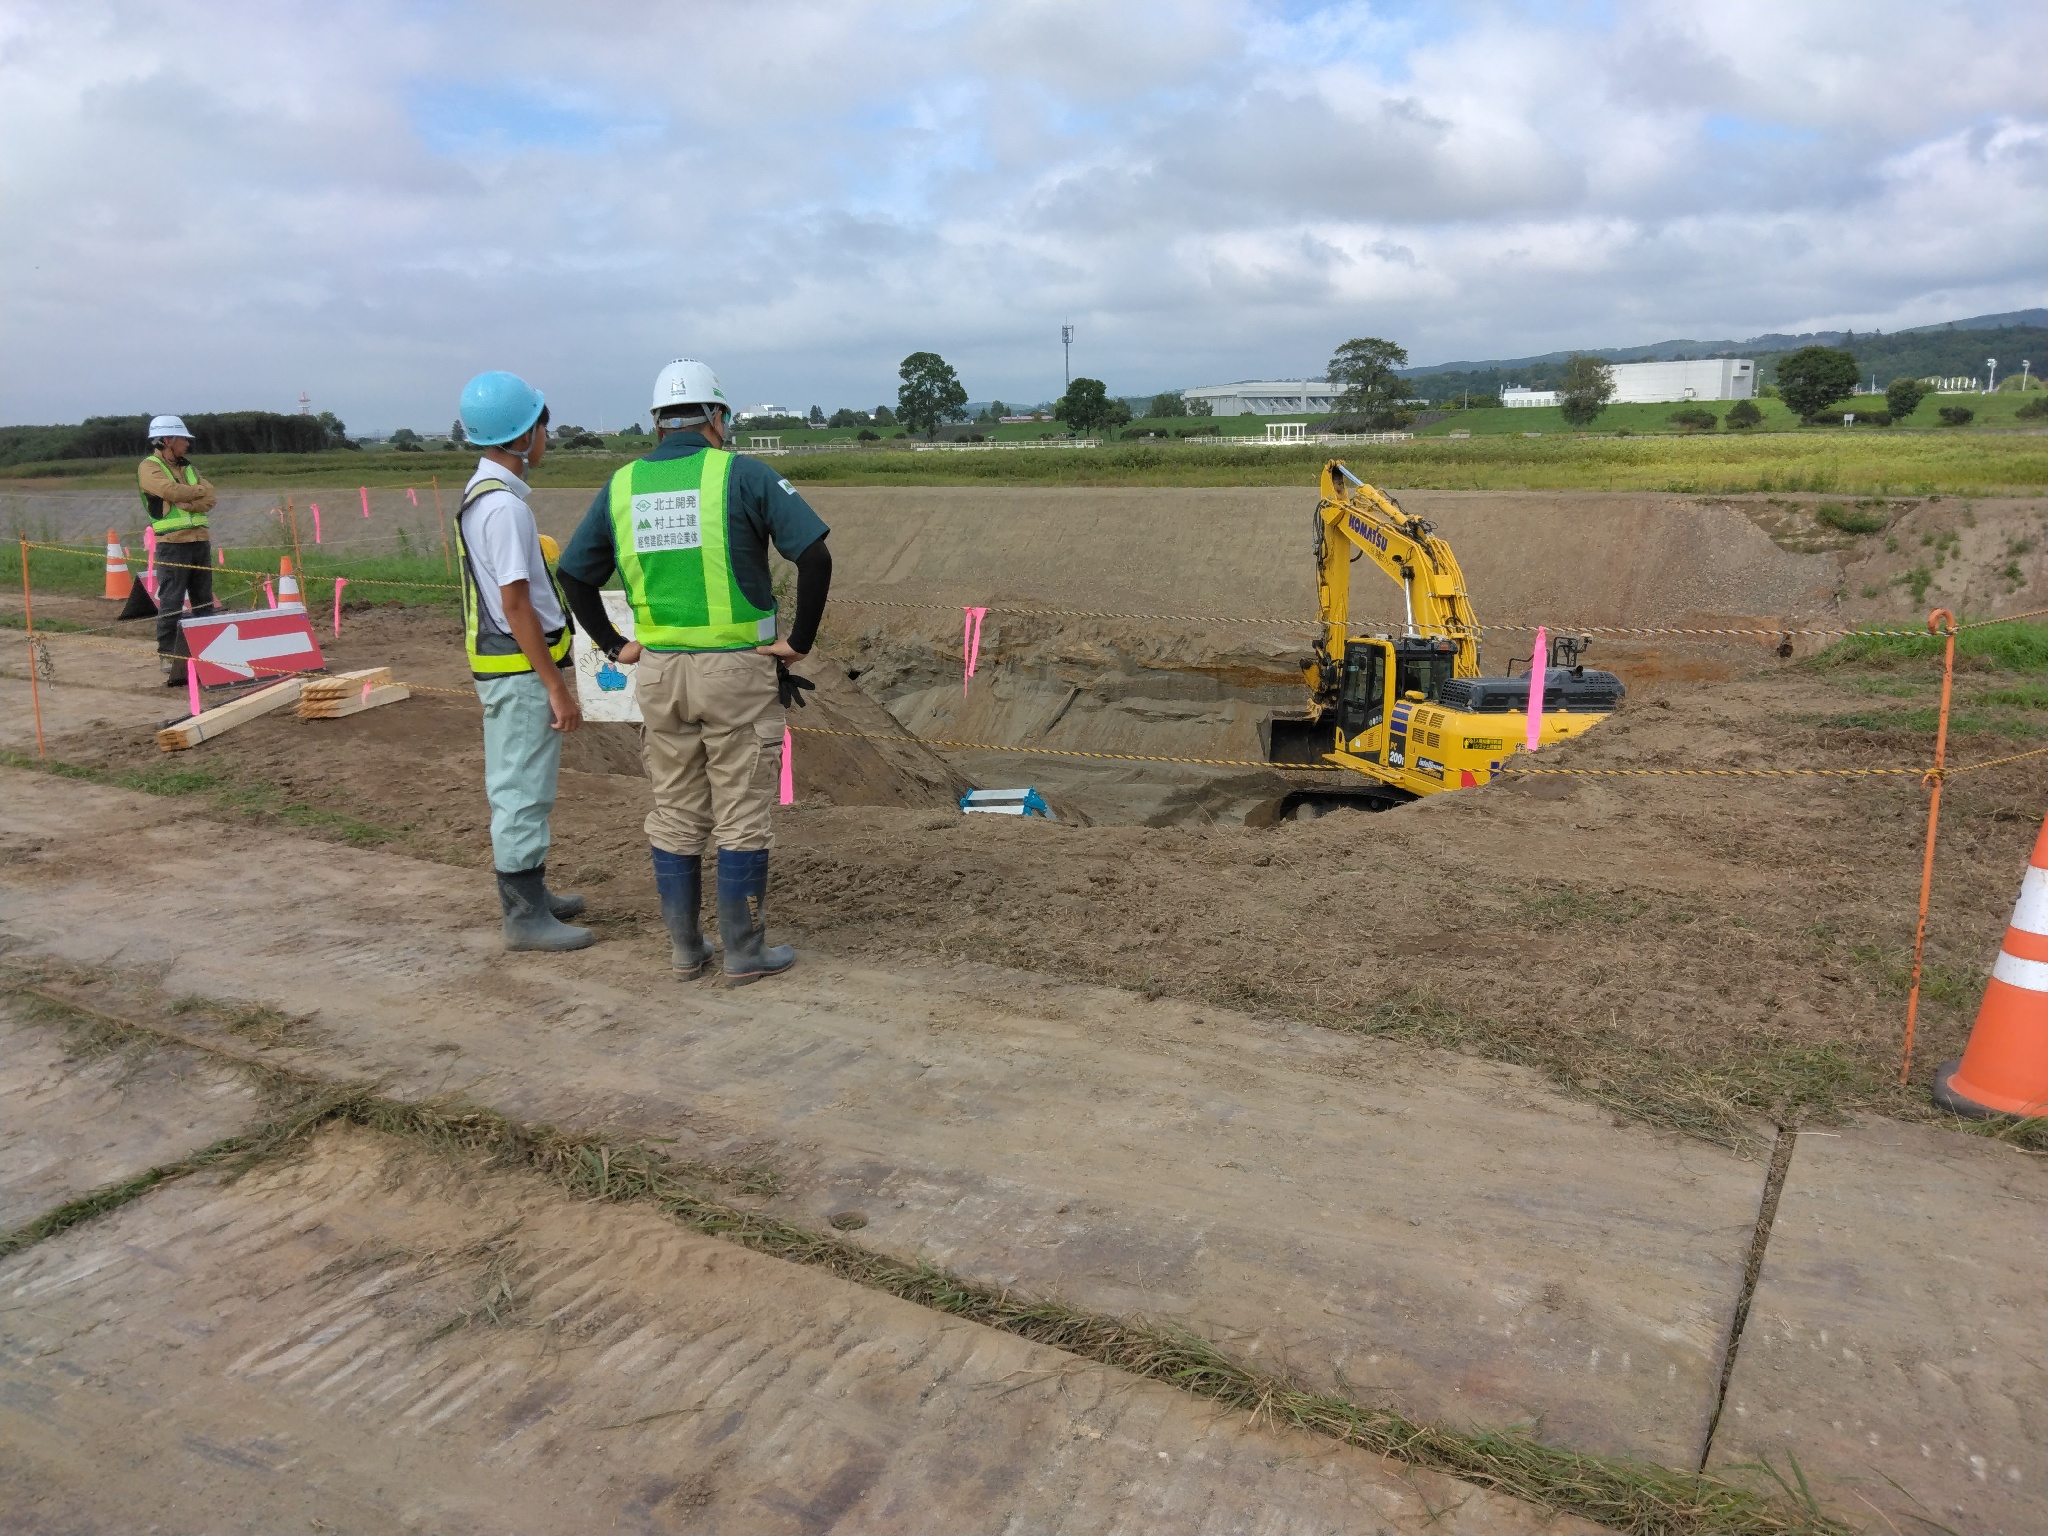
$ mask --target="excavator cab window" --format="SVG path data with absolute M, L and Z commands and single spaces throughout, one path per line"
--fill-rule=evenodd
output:
M 1381 723 L 1385 715 L 1385 697 L 1387 646 L 1371 641 L 1353 641 L 1345 648 L 1339 706 L 1339 726 L 1346 742 Z
M 1397 660 L 1396 687 L 1397 695 L 1404 698 L 1412 691 L 1421 693 L 1432 703 L 1440 698 L 1442 687 L 1455 676 L 1456 648 L 1448 641 L 1407 640 L 1401 642 Z

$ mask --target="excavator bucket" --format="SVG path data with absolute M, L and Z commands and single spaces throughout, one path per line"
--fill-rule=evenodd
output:
M 1334 728 L 1325 716 L 1276 717 L 1266 722 L 1267 760 L 1275 764 L 1320 764 L 1334 744 Z

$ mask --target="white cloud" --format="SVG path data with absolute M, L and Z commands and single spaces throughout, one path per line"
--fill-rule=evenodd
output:
M 1 419 L 62 420 L 97 411 L 288 406 L 302 387 L 357 426 L 443 423 L 464 377 L 487 365 L 527 371 L 573 420 L 625 420 L 661 361 L 684 350 L 713 359 L 738 397 L 831 406 L 889 399 L 905 352 L 941 350 L 978 395 L 1030 400 L 1057 392 L 1060 322 L 1079 326 L 1076 365 L 1125 392 L 1320 366 L 1337 340 L 1367 332 L 1401 339 L 1419 361 L 1845 323 L 1888 327 L 2048 301 L 2039 258 L 2048 221 L 2048 11 L 1999 3 L 1729 1 L 1696 9 L 1057 0 L 703 4 L 199 0 L 17 0 L 0 14 L 0 185 L 10 232 L 0 250 Z

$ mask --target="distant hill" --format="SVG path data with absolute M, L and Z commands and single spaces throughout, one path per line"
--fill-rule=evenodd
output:
M 1635 347 L 1582 349 L 1614 362 L 1741 356 L 1757 359 L 1764 382 L 1775 378 L 1775 357 L 1810 344 L 1841 347 L 1855 354 L 1866 378 L 1875 373 L 1881 386 L 1897 376 L 1983 375 L 1985 357 L 1998 356 L 2001 377 L 2018 370 L 2022 356 L 2033 360 L 2036 375 L 2048 370 L 2048 308 L 2035 308 L 1916 327 L 1894 333 L 1830 331 L 1799 334 L 1769 333 L 1740 341 L 1675 339 Z M 1461 393 L 1494 394 L 1509 383 L 1539 388 L 1557 383 L 1570 352 L 1558 351 L 1524 358 L 1454 362 L 1400 370 L 1416 382 L 1416 396 L 1445 401 Z

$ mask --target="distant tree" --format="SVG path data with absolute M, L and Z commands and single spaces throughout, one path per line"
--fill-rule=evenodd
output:
M 1611 369 L 1602 358 L 1584 354 L 1575 354 L 1567 359 L 1558 389 L 1560 410 L 1566 422 L 1575 428 L 1582 429 L 1591 424 L 1604 409 L 1614 394 L 1615 386 Z
M 825 424 L 834 429 L 856 428 L 865 425 L 868 418 L 861 413 L 849 408 L 838 408 Z
M 870 442 L 879 440 L 879 434 L 868 428 L 862 428 L 857 434 L 857 441 Z
M 420 435 L 408 427 L 401 427 L 392 433 L 389 440 L 395 449 L 418 451 L 423 440 Z
M 1084 437 L 1100 433 L 1112 425 L 1112 408 L 1103 381 L 1084 377 L 1072 379 L 1067 392 L 1054 406 L 1054 417 L 1063 421 L 1075 432 Z M 1129 419 L 1126 406 L 1125 421 Z
M 1913 414 L 1932 390 L 1913 377 L 1900 377 L 1893 380 L 1885 392 L 1887 407 L 1894 420 L 1901 420 Z
M 881 405 L 876 408 L 872 415 L 873 422 L 877 427 L 898 425 L 897 418 L 893 411 L 886 405 Z
M 462 422 L 458 416 L 451 427 L 450 440 L 459 447 L 467 444 L 466 434 Z
M 911 430 L 934 438 L 941 423 L 964 419 L 967 392 L 954 369 L 935 352 L 917 352 L 905 357 L 899 369 L 900 384 L 896 411 L 898 419 Z
M 1400 407 L 1408 392 L 1407 384 L 1393 370 L 1408 363 L 1408 354 L 1402 346 L 1379 338 L 1365 337 L 1348 340 L 1335 350 L 1327 368 L 1328 379 L 1338 391 L 1335 407 L 1337 416 L 1354 417 L 1373 430 L 1406 424 L 1406 414 Z
M 1183 397 L 1188 416 L 1203 418 L 1211 417 L 1213 413 L 1213 402 L 1206 398 L 1187 399 Z
M 319 426 L 324 446 L 339 448 L 352 446 L 348 438 L 345 424 L 331 412 L 321 412 L 315 419 Z
M 1181 418 L 1190 415 L 1189 403 L 1179 391 L 1161 393 L 1152 397 L 1147 415 L 1153 418 Z
M 1733 402 L 1724 419 L 1725 425 L 1732 430 L 1746 430 L 1761 424 L 1764 415 L 1753 401 L 1744 399 Z
M 991 402 L 985 413 L 988 420 L 999 424 L 1004 416 L 1011 414 L 1010 409 L 1005 403 L 998 399 Z
M 1945 426 L 1961 427 L 1968 424 L 1974 418 L 1974 412 L 1971 408 L 1958 406 L 1940 407 L 1938 417 Z
M 1778 359 L 1776 371 L 1777 389 L 1787 405 L 1806 423 L 1830 406 L 1853 395 L 1859 381 L 1859 367 L 1853 355 L 1845 350 L 1820 346 L 1807 346 L 1794 351 Z
M 1712 411 L 1699 407 L 1689 407 L 1671 413 L 1668 419 L 1674 425 L 1688 432 L 1712 432 L 1717 424 L 1717 419 Z
M 826 423 L 826 418 L 820 407 L 814 404 L 809 410 L 807 419 L 813 427 L 823 427 Z
M 619 436 L 632 437 L 640 437 L 645 435 L 645 430 L 635 421 L 622 428 Z

